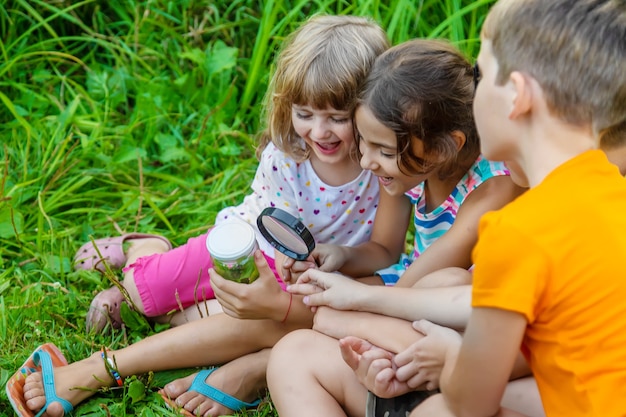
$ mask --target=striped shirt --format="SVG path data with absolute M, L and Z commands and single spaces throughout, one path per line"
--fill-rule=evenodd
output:
M 410 199 L 415 208 L 414 213 L 415 238 L 413 252 L 408 256 L 404 254 L 398 263 L 377 272 L 387 285 L 393 285 L 410 265 L 416 259 L 433 243 L 445 233 L 453 224 L 460 207 L 470 193 L 487 180 L 496 176 L 509 175 L 509 171 L 502 162 L 490 162 L 480 155 L 475 162 L 457 184 L 452 192 L 444 202 L 433 210 L 427 213 L 424 189 L 426 183 L 423 182 L 405 193 Z

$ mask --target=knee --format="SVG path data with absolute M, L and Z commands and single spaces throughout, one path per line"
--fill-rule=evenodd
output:
M 409 417 L 442 417 L 453 416 L 447 407 L 444 399 L 441 394 L 437 394 L 430 397 L 425 400 L 419 405 L 410 413 Z
M 272 349 L 269 359 L 267 370 L 267 374 L 268 384 L 274 378 L 280 378 L 286 373 L 291 373 L 296 367 L 299 368 L 306 364 L 302 359 L 310 356 L 309 353 L 314 347 L 314 343 L 311 342 L 311 337 L 314 331 L 306 329 L 292 331 L 280 339 Z
M 306 355 L 309 349 L 312 349 L 311 337 L 314 332 L 313 330 L 305 329 L 300 329 L 287 334 L 278 341 L 272 349 L 270 356 L 270 366 L 274 363 L 279 362 L 283 364 L 289 361 L 301 359 L 305 355 Z

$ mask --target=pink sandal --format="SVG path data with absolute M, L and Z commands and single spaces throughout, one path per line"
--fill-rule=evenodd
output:
M 120 329 L 123 322 L 121 318 L 121 304 L 127 301 L 117 285 L 105 290 L 99 292 L 92 301 L 89 308 L 86 319 L 86 328 L 87 332 L 92 332 L 101 333 L 109 323 L 112 329 Z
M 74 258 L 74 263 L 75 269 L 96 270 L 103 272 L 105 271 L 104 261 L 106 261 L 111 269 L 120 269 L 125 265 L 127 258 L 123 248 L 123 243 L 127 240 L 147 238 L 157 238 L 163 240 L 171 249 L 172 245 L 166 238 L 158 235 L 138 233 L 129 233 L 121 236 L 98 239 L 94 241 L 95 245 L 99 250 L 102 257 L 98 256 L 98 252 L 91 241 L 84 244 L 77 252 Z

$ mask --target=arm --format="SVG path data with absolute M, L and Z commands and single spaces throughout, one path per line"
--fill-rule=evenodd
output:
M 497 176 L 487 180 L 470 193 L 460 207 L 453 223 L 449 230 L 421 254 L 402 276 L 396 285 L 403 287 L 411 287 L 427 274 L 448 267 L 459 267 L 466 269 L 472 265 L 471 252 L 478 238 L 478 223 L 484 213 L 501 208 L 522 193 L 524 189 L 516 186 L 508 176 Z
M 527 323 L 525 317 L 518 313 L 492 308 L 475 308 L 472 313 L 460 347 L 452 347 L 448 349 L 441 379 L 441 389 L 447 404 L 456 416 L 493 416 L 499 412 L 501 400 L 516 360 Z
M 365 285 L 338 274 L 327 273 L 317 270 L 308 270 L 299 279 L 297 284 L 288 286 L 288 291 L 306 296 L 302 299 L 307 306 L 328 306 L 340 310 L 352 310 L 376 313 L 411 321 L 425 319 L 444 326 L 460 329 L 464 328 L 471 312 L 471 285 L 453 287 L 431 288 L 408 288 L 375 286 Z
M 354 247 L 340 246 L 334 246 L 333 250 L 338 251 L 342 261 L 339 271 L 349 276 L 355 277 L 370 276 L 377 270 L 388 266 L 398 261 L 405 248 L 406 235 L 411 217 L 412 204 L 406 196 L 392 197 L 381 187 L 379 204 L 376 213 L 372 234 L 370 240 Z M 320 257 L 318 263 L 322 268 L 324 263 L 331 260 Z M 330 270 L 328 267 L 323 269 Z

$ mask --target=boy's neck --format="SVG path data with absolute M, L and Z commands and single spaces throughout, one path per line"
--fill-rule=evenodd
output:
M 587 151 L 597 148 L 597 141 L 589 126 L 578 126 L 568 123 L 553 115 L 547 113 L 542 115 L 535 113 L 530 118 L 529 123 L 520 138 L 520 159 L 517 161 L 524 171 L 531 187 L 538 185 L 551 172 L 564 163 Z

